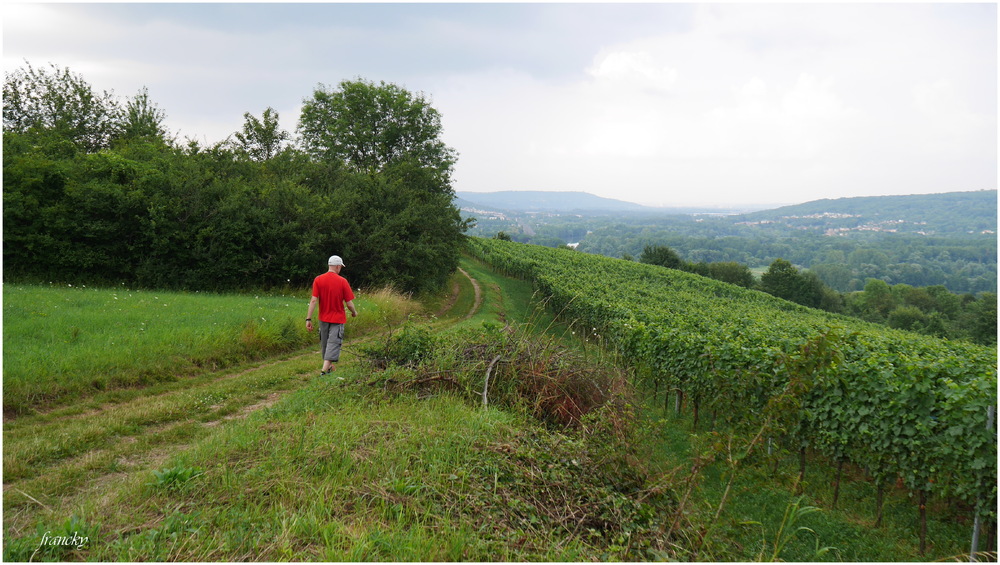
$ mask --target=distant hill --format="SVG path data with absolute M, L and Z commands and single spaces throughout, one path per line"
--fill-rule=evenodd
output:
M 511 211 L 561 212 L 594 211 L 649 211 L 655 209 L 629 202 L 605 198 L 583 192 L 529 191 L 501 191 L 488 193 L 468 192 L 457 192 L 460 207 L 478 207 Z
M 860 197 L 820 200 L 741 215 L 733 220 L 751 225 L 777 224 L 797 228 L 826 230 L 832 233 L 854 231 L 873 231 L 923 234 L 928 235 L 992 235 L 997 231 L 997 190 L 913 195 Z
M 749 208 L 736 209 L 705 207 L 653 207 L 620 200 L 601 197 L 589 193 L 578 191 L 563 192 L 555 191 L 499 191 L 486 193 L 474 192 L 458 192 L 455 204 L 458 208 L 511 212 L 577 213 L 588 215 L 634 213 L 658 215 L 697 214 L 733 214 L 745 211 Z

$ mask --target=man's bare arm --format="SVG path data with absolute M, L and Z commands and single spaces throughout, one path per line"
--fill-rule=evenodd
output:
M 306 321 L 307 331 L 312 331 L 313 325 L 311 319 L 316 306 L 318 302 L 318 297 L 313 296 L 310 301 L 308 308 Z

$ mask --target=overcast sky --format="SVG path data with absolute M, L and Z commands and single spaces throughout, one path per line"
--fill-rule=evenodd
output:
M 454 178 L 457 191 L 576 190 L 646 204 L 676 206 L 798 203 L 821 198 L 997 189 L 997 4 L 253 4 L 3 4 L 4 70 L 55 63 L 80 74 L 96 88 L 129 98 L 145 85 L 153 101 L 167 114 L 167 128 L 177 136 L 214 144 L 242 128 L 244 111 L 258 116 L 269 106 L 279 112 L 283 127 L 294 133 L 302 102 L 320 84 L 332 87 L 344 79 L 384 80 L 427 95 L 443 117 L 445 142 L 460 152 Z

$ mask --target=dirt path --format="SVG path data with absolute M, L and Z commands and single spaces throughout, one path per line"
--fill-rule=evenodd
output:
M 479 311 L 482 301 L 482 292 L 477 280 L 462 268 L 458 268 L 458 271 L 468 278 L 472 284 L 474 291 L 474 300 L 473 305 L 468 314 L 463 319 L 463 321 L 469 319 Z
M 482 293 L 478 281 L 463 269 L 460 266 L 457 270 L 471 282 L 474 292 L 474 303 L 470 310 L 462 319 L 463 321 L 469 319 L 478 312 L 482 299 Z M 461 291 L 461 286 L 459 282 L 455 281 L 451 289 L 451 295 L 446 302 L 434 315 L 439 318 L 441 318 L 453 309 L 459 298 Z

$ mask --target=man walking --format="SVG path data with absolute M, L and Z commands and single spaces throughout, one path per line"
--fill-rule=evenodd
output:
M 335 364 L 339 359 L 343 338 L 346 319 L 345 304 L 352 317 L 356 317 L 357 312 L 353 303 L 354 295 L 347 280 L 338 274 L 344 266 L 342 258 L 334 254 L 328 261 L 329 268 L 328 272 L 315 278 L 313 283 L 312 296 L 308 308 L 306 324 L 307 331 L 313 331 L 312 315 L 318 302 L 319 311 L 321 352 L 324 360 L 320 376 L 332 373 L 335 369 Z

